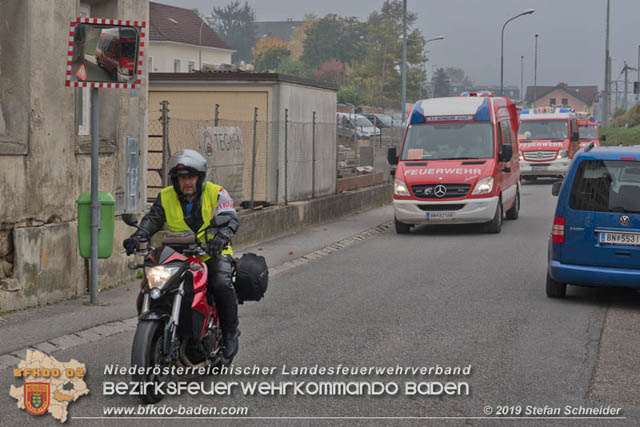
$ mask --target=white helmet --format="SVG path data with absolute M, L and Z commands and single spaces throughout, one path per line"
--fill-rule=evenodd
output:
M 177 179 L 178 175 L 196 174 L 198 176 L 197 191 L 199 194 L 205 182 L 206 182 L 207 170 L 207 163 L 205 158 L 198 152 L 190 149 L 186 149 L 176 153 L 170 159 L 168 164 L 170 180 L 176 192 L 180 193 L 180 190 Z

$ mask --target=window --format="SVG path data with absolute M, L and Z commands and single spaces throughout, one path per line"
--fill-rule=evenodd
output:
M 551 106 L 555 106 L 556 104 L 556 98 L 550 98 L 549 105 Z
M 502 130 L 503 137 L 502 144 L 505 145 L 512 145 L 512 140 L 511 129 L 509 121 L 503 121 L 500 123 Z
M 195 67 L 195 62 L 193 61 L 188 61 L 188 72 L 193 72 L 193 71 Z
M 179 72 L 180 72 L 181 67 L 181 63 L 180 59 L 174 59 L 174 72 L 178 73 Z
M 153 57 L 149 56 L 148 59 L 148 73 L 154 72 L 153 65 Z
M 405 139 L 401 160 L 437 160 L 463 158 L 492 158 L 494 150 L 493 140 L 493 124 L 486 122 L 460 122 L 458 123 L 440 123 L 413 125 L 408 128 Z M 498 139 L 500 134 L 498 130 Z
M 564 107 L 568 107 L 568 99 L 566 98 L 562 98 L 562 106 Z
M 623 212 L 636 213 L 640 212 L 640 167 L 638 162 L 630 161 L 586 160 L 580 164 L 574 180 L 569 202 L 571 209 L 602 212 Z

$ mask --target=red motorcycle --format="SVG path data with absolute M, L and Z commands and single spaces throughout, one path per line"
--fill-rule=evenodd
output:
M 170 381 L 171 366 L 196 367 L 215 366 L 232 362 L 223 358 L 222 351 L 223 340 L 217 311 L 212 295 L 207 294 L 207 265 L 199 258 L 207 255 L 202 244 L 193 232 L 177 235 L 168 235 L 159 248 L 154 248 L 147 242 L 141 242 L 136 255 L 144 256 L 144 264 L 129 263 L 129 268 L 134 269 L 144 268 L 144 275 L 137 300 L 138 323 L 132 346 L 131 366 L 144 369 L 145 373 L 133 376 L 132 380 L 136 382 L 159 383 Z M 163 392 L 156 393 L 153 386 L 144 388 L 147 393 L 140 397 L 147 403 L 159 402 L 164 396 Z M 123 221 L 128 225 L 139 229 L 136 217 L 131 214 L 122 214 Z M 216 227 L 213 223 L 205 232 Z

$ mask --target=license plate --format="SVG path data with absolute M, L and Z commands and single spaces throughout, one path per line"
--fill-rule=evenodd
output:
M 532 165 L 532 170 L 547 170 L 549 166 L 547 165 Z
M 444 211 L 442 212 L 426 212 L 426 219 L 429 220 L 446 219 L 453 218 L 454 216 L 454 212 L 448 212 Z
M 599 235 L 599 240 L 600 244 L 624 245 L 629 246 L 640 246 L 640 233 L 622 233 L 600 232 Z

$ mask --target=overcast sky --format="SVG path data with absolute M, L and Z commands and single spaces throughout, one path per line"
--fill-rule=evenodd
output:
M 446 40 L 431 42 L 427 45 L 429 60 L 428 66 L 429 78 L 433 66 L 456 66 L 464 69 L 475 84 L 500 84 L 500 36 L 502 26 L 506 20 L 528 8 L 535 8 L 534 14 L 521 17 L 508 24 L 505 31 L 505 85 L 520 86 L 520 57 L 524 56 L 524 85 L 533 85 L 534 51 L 534 34 L 538 32 L 538 85 L 552 85 L 563 82 L 573 85 L 597 85 L 601 91 L 604 81 L 604 65 L 606 0 L 408 0 L 408 9 L 418 14 L 418 26 L 426 38 L 443 35 Z M 330 13 L 366 19 L 370 12 L 380 8 L 384 0 L 247 0 L 255 11 L 257 21 L 268 21 L 292 19 L 301 21 L 306 13 L 314 13 L 320 16 Z M 640 0 L 611 0 L 611 55 L 613 59 L 612 72 L 613 80 L 618 76 L 626 59 L 630 66 L 637 66 L 640 41 Z M 227 5 L 231 0 L 159 0 L 158 2 L 188 8 L 198 8 L 201 13 L 208 15 L 213 7 Z M 636 73 L 628 78 L 635 81 Z

